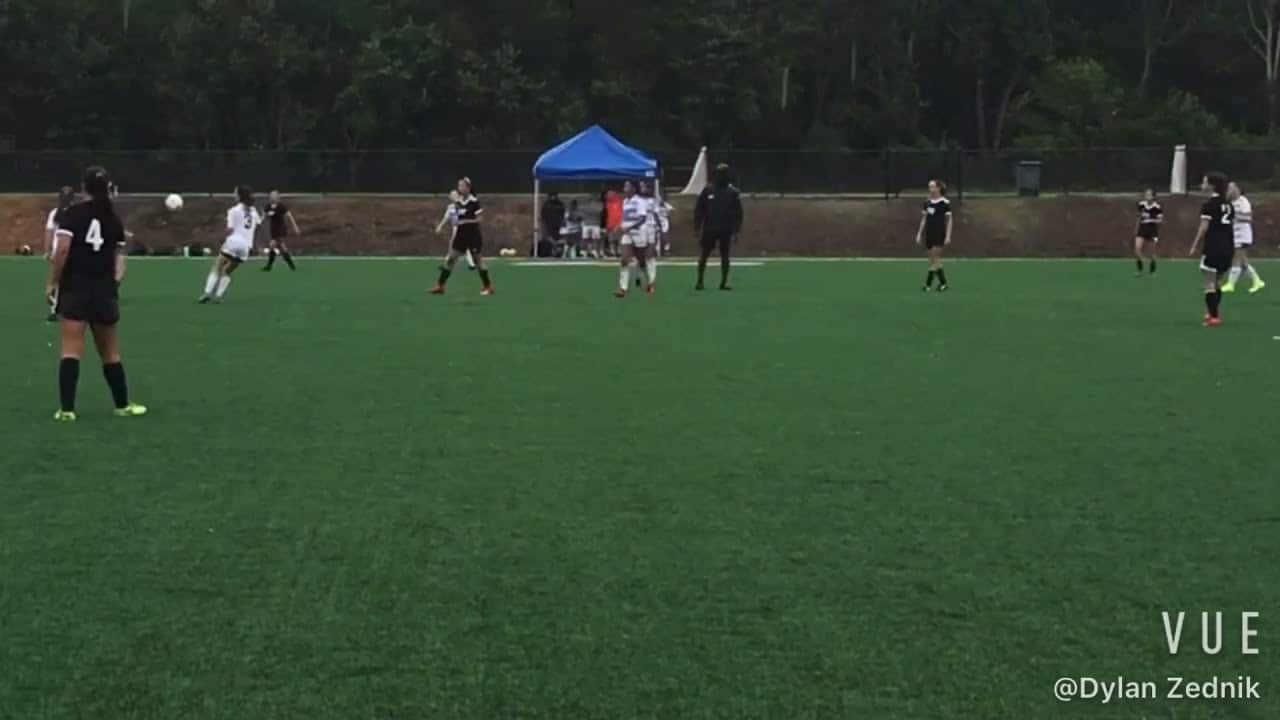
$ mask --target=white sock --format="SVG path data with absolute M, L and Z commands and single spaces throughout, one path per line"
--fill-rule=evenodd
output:
M 646 271 L 648 275 L 648 282 L 651 284 L 655 284 L 658 264 L 656 258 L 650 258 L 647 263 Z
M 1242 268 L 1238 266 L 1234 266 L 1230 269 L 1228 284 L 1235 286 L 1240 277 L 1242 272 Z
M 631 276 L 631 268 L 630 264 L 622 264 L 620 271 L 620 275 L 619 286 L 621 290 L 625 292 L 629 289 Z
M 216 292 L 216 297 L 220 299 L 224 297 L 231 282 L 231 276 L 227 275 L 222 277 L 218 282 Z
M 211 296 L 214 292 L 219 280 L 218 272 L 214 271 L 207 276 L 204 292 L 204 296 Z
M 1263 281 L 1253 265 L 1248 265 L 1245 269 L 1246 277 L 1255 285 Z
M 472 254 L 470 250 L 468 250 L 465 255 L 467 264 L 468 264 L 469 268 L 474 269 L 476 268 L 476 264 Z

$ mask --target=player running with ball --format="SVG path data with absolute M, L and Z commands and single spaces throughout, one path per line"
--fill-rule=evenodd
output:
M 252 188 L 246 185 L 236 187 L 235 193 L 238 203 L 227 211 L 227 237 L 207 279 L 203 295 L 199 298 L 199 304 L 222 303 L 230 284 L 232 275 L 248 258 L 252 250 L 257 230 L 262 223 L 263 218 L 255 206 Z

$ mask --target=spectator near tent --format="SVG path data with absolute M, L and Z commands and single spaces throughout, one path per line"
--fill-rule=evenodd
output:
M 548 257 L 554 255 L 561 240 L 561 235 L 566 213 L 565 206 L 556 192 L 551 192 L 541 208 L 541 218 L 543 234 L 537 253 L 538 257 Z
M 536 237 L 542 225 L 541 196 L 543 183 L 566 182 L 601 182 L 620 184 L 627 180 L 656 182 L 658 175 L 658 162 L 646 153 L 626 145 L 596 124 L 546 152 L 534 164 L 534 229 Z M 617 196 L 616 208 L 618 229 L 621 225 L 621 197 Z M 609 203 L 605 202 L 602 210 L 608 216 Z M 606 217 L 606 225 L 614 218 Z

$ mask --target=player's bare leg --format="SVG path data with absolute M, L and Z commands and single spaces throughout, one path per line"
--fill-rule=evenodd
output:
M 1136 264 L 1136 272 L 1135 277 L 1142 277 L 1144 270 L 1144 261 L 1145 257 L 1144 253 L 1145 239 L 1141 237 L 1134 237 L 1133 252 Z
M 657 254 L 658 250 L 656 246 L 652 245 L 645 249 L 645 273 L 647 276 L 647 293 L 651 295 L 655 294 L 656 290 L 657 260 Z
M 214 295 L 214 301 L 220 303 L 224 300 L 231 281 L 231 277 L 240 266 L 240 262 L 227 259 L 224 255 L 222 266 L 222 271 Z
M 147 408 L 130 402 L 126 375 L 122 362 L 118 341 L 117 325 L 109 325 L 93 324 L 91 327 L 96 348 L 103 364 L 103 375 L 111 391 L 116 415 L 120 417 L 136 417 L 147 414 Z
M 945 272 L 943 268 L 943 248 L 940 246 L 929 248 L 928 253 L 930 271 L 938 278 L 938 291 L 945 292 L 948 288 Z
M 436 285 L 430 290 L 430 294 L 441 295 L 445 294 L 446 285 L 451 274 L 458 261 L 460 254 L 451 247 L 440 270 L 440 274 Z
M 473 252 L 469 251 L 468 257 L 474 260 L 476 269 L 482 282 L 482 295 L 487 296 L 492 296 L 494 291 L 486 259 L 481 252 Z
M 219 254 L 214 260 L 210 273 L 207 277 L 203 293 L 199 300 L 199 304 L 208 304 L 212 301 L 224 273 L 224 269 L 227 261 L 224 255 Z
M 59 386 L 60 408 L 53 419 L 63 422 L 74 422 L 76 418 L 76 399 L 81 358 L 84 347 L 84 338 L 87 327 L 87 323 L 63 318 L 60 324 L 60 345 Z
M 1220 311 L 1223 293 L 1220 283 L 1222 276 L 1215 270 L 1202 270 L 1203 284 L 1207 312 L 1204 322 L 1206 326 L 1212 327 L 1221 324 Z
M 624 244 L 620 248 L 620 269 L 619 286 L 614 296 L 620 298 L 625 298 L 628 292 L 633 266 L 636 263 L 634 249 L 632 245 Z

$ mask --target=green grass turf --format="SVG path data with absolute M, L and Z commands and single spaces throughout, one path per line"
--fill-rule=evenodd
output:
M 921 295 L 922 263 L 783 263 L 741 270 L 736 293 L 691 293 L 692 269 L 666 267 L 659 297 L 612 300 L 614 269 L 497 267 L 498 297 L 481 299 L 475 276 L 460 271 L 445 298 L 427 298 L 434 263 L 303 260 L 300 273 L 242 271 L 223 307 L 196 307 L 204 261 L 135 261 L 124 289 L 122 338 L 134 397 L 153 409 L 143 421 L 114 420 L 95 360 L 84 364 L 78 425 L 55 425 L 55 329 L 42 323 L 40 260 L 0 260 L 0 367 L 6 382 L 0 424 L 0 718 L 1276 718 L 1279 712 L 1280 489 L 1275 448 L 1280 289 L 1226 300 L 1224 328 L 1202 330 L 1197 274 L 1190 262 L 1168 263 L 1158 277 L 1134 280 L 1127 262 L 953 263 L 951 295 Z M 1055 704 L 1050 687 L 1059 675 L 1120 676 L 1136 679 L 1251 674 L 1262 681 L 1263 703 Z M 1161 610 L 1261 610 L 1258 657 L 1239 657 L 1239 620 L 1228 617 L 1223 657 L 1200 654 L 1198 616 L 1187 621 L 1182 655 L 1166 653 Z

